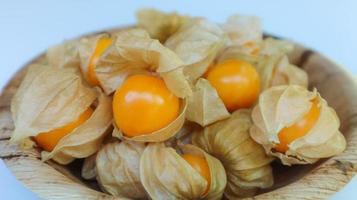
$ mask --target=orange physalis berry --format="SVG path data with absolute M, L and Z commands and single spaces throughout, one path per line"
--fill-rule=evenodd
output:
M 207 161 L 203 157 L 191 154 L 184 154 L 183 153 L 182 158 L 190 164 L 207 182 L 207 188 L 205 193 L 207 193 L 209 191 L 211 182 L 211 178 L 210 171 Z
M 177 118 L 180 108 L 180 101 L 167 87 L 161 78 L 151 75 L 133 75 L 125 80 L 123 84 L 118 88 L 114 95 L 113 104 L 113 110 L 115 122 L 118 127 L 123 133 L 125 136 L 130 137 L 145 135 L 163 128 Z
M 52 151 L 60 140 L 65 136 L 81 125 L 88 119 L 89 119 L 93 112 L 94 111 L 90 108 L 89 108 L 81 114 L 78 119 L 60 128 L 47 132 L 41 133 L 34 137 L 35 140 L 38 145 L 42 148 L 47 151 Z
M 318 100 L 317 98 L 313 100 L 312 99 L 312 104 L 311 108 L 307 114 L 301 119 L 299 121 L 292 125 L 288 127 L 283 128 L 279 133 L 278 135 L 280 143 L 275 146 L 275 149 L 279 152 L 284 153 L 289 149 L 288 145 L 298 138 L 302 137 L 308 133 L 312 128 L 315 124 L 319 118 L 320 114 L 320 109 L 318 106 Z
M 107 37 L 101 37 L 97 42 L 96 46 L 93 53 L 92 54 L 89 61 L 87 74 L 88 80 L 89 83 L 93 86 L 99 86 L 100 84 L 96 75 L 95 71 L 95 67 L 97 62 L 100 57 L 104 52 L 113 42 L 113 41 L 111 38 Z
M 217 91 L 219 96 L 222 100 L 229 111 L 234 111 L 241 108 L 248 108 L 252 106 L 258 98 L 260 91 L 260 81 L 259 76 L 255 68 L 249 63 L 245 61 L 239 60 L 227 60 L 215 66 L 208 72 L 207 79 L 211 84 Z

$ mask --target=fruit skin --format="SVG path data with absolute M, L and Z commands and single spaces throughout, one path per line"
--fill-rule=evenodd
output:
M 95 70 L 95 66 L 97 62 L 100 57 L 109 46 L 113 43 L 113 39 L 108 37 L 101 37 L 97 42 L 96 46 L 92 55 L 90 58 L 88 66 L 87 78 L 90 85 L 95 86 L 99 86 L 100 84 L 96 75 Z
M 210 170 L 207 161 L 203 157 L 191 154 L 183 154 L 182 157 L 187 162 L 198 172 L 200 173 L 203 178 L 207 181 L 207 188 L 205 193 L 207 193 L 209 191 L 211 182 Z
M 255 68 L 249 63 L 245 61 L 241 60 L 227 60 L 223 62 L 218 64 L 208 71 L 207 75 L 207 79 L 216 90 L 219 96 L 222 100 L 229 111 L 232 112 L 238 109 L 251 107 L 255 103 L 258 98 L 260 91 L 260 80 L 259 75 Z
M 298 138 L 302 137 L 308 133 L 312 128 L 315 124 L 319 118 L 320 114 L 320 109 L 318 105 L 318 101 L 319 100 L 315 99 L 311 101 L 312 105 L 308 113 L 304 115 L 304 117 L 297 122 L 292 125 L 288 127 L 283 128 L 279 133 L 278 135 L 280 143 L 275 146 L 275 150 L 279 152 L 284 153 L 289 149 L 288 145 Z
M 48 132 L 41 133 L 34 137 L 35 142 L 36 141 L 37 145 L 47 151 L 52 151 L 60 140 L 65 136 L 70 133 L 76 128 L 83 124 L 85 121 L 89 119 L 93 112 L 93 108 L 88 108 L 87 110 L 82 113 L 78 119 L 64 126 Z
M 163 128 L 176 119 L 179 114 L 180 108 L 180 101 L 174 94 L 170 92 L 161 78 L 151 75 L 133 75 L 124 81 L 124 82 L 117 90 L 114 95 L 113 104 L 113 110 L 115 123 L 125 136 L 129 137 L 133 137 L 148 134 Z

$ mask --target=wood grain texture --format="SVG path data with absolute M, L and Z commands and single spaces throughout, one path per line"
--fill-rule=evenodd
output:
M 309 81 L 310 88 L 316 87 L 324 98 L 328 101 L 331 107 L 335 108 L 341 120 L 341 130 L 344 134 L 348 142 L 346 150 L 340 155 L 321 161 L 314 165 L 309 165 L 289 167 L 275 167 L 274 172 L 276 184 L 272 190 L 260 191 L 262 192 L 253 199 L 302 199 L 311 200 L 328 198 L 347 184 L 357 172 L 357 83 L 343 69 L 322 56 L 299 45 L 294 52 L 289 56 L 291 61 L 306 70 L 309 75 Z M 67 168 L 51 162 L 41 162 L 39 151 L 35 149 L 25 150 L 20 149 L 15 145 L 10 144 L 8 140 L 13 129 L 13 123 L 11 117 L 10 106 L 10 102 L 23 77 L 26 70 L 26 65 L 22 70 L 17 73 L 4 89 L 0 97 L 0 156 L 15 176 L 28 188 L 44 199 L 115 199 L 106 194 L 89 188 Z M 32 62 L 42 58 L 40 57 L 33 60 Z

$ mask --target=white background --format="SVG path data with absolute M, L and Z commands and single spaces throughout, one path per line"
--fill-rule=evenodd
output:
M 291 39 L 311 47 L 326 55 L 339 64 L 343 66 L 352 73 L 357 74 L 357 1 L 337 0 L 315 0 L 291 1 L 285 0 L 263 1 L 253 0 L 247 1 L 239 0 L 231 1 L 221 0 L 217 1 L 201 0 L 190 1 L 186 0 L 176 1 L 165 0 L 147 1 L 94 1 L 86 0 L 38 1 L 0 0 L 0 89 L 21 66 L 35 56 L 46 50 L 50 46 L 86 33 L 123 25 L 133 24 L 135 20 L 135 10 L 144 7 L 151 7 L 160 9 L 164 11 L 178 11 L 184 14 L 203 16 L 217 22 L 223 22 L 228 16 L 236 13 L 257 15 L 263 19 L 264 31 Z M 0 165 L 0 191 L 4 190 L 9 194 L 16 189 L 11 184 L 7 184 L 8 176 Z M 353 194 L 357 195 L 357 183 L 352 186 L 350 190 L 334 198 L 352 199 Z M 19 197 L 11 196 L 11 199 L 22 199 Z M 17 195 L 28 193 L 12 192 Z

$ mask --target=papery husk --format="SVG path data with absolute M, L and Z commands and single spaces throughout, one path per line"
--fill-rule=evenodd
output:
M 161 42 L 163 43 L 172 35 L 185 23 L 190 19 L 190 17 L 177 14 L 176 12 L 166 13 L 153 9 L 143 9 L 138 11 L 136 15 L 138 27 L 145 29 L 150 35 L 152 38 L 157 39 Z
M 79 53 L 80 63 L 80 68 L 83 75 L 83 76 L 87 82 L 90 82 L 88 74 L 89 72 L 89 66 L 91 59 L 96 47 L 99 40 L 103 38 L 111 38 L 113 41 L 113 43 L 109 45 L 107 49 L 104 50 L 104 52 L 109 51 L 110 48 L 113 48 L 116 39 L 115 35 L 108 33 L 102 33 L 95 35 L 81 38 L 78 43 L 77 45 L 78 47 L 77 48 Z M 101 87 L 103 87 L 103 86 L 99 79 L 98 74 L 96 78 L 97 78 L 99 82 Z M 98 63 L 95 63 L 95 69 L 97 64 Z
M 154 71 L 160 75 L 164 80 L 169 90 L 179 97 L 183 98 L 191 94 L 191 89 L 182 72 L 182 68 L 184 64 L 176 54 L 167 48 L 160 44 L 158 40 L 152 39 L 146 31 L 142 29 L 128 29 L 111 36 L 115 40 L 114 44 L 109 46 L 100 57 L 95 66 L 95 73 L 100 84 L 106 94 L 109 94 L 116 90 L 128 76 L 136 74 L 146 74 Z M 88 67 L 88 61 L 98 39 L 106 36 L 98 36 L 93 38 L 81 41 L 83 44 L 80 50 L 82 68 Z
M 97 152 L 99 149 L 105 136 L 108 134 L 108 130 L 112 123 L 112 103 L 111 98 L 107 96 L 103 93 L 98 91 L 98 97 L 98 104 L 90 118 L 84 122 L 84 123 L 62 138 L 51 152 L 43 151 L 41 153 L 42 160 L 52 159 L 61 164 L 68 164 L 76 158 L 85 158 Z
M 82 178 L 86 179 L 87 180 L 95 180 L 97 176 L 96 161 L 97 153 L 94 154 L 84 159 L 84 161 L 82 167 L 81 174 Z M 100 149 L 102 149 L 105 144 L 117 142 L 119 140 L 116 138 L 112 137 L 111 133 L 110 135 L 109 133 L 103 140 Z
M 192 89 L 183 71 L 184 68 L 179 68 L 168 72 L 164 72 L 160 73 L 160 75 L 163 79 L 164 80 L 166 85 L 170 91 L 178 97 L 182 98 L 186 98 L 191 95 L 192 95 Z
M 86 110 L 89 108 L 96 98 L 96 94 L 95 90 L 91 89 L 87 86 L 83 84 L 81 78 L 70 69 L 62 69 L 50 67 L 46 65 L 31 65 L 24 79 L 12 100 L 11 105 L 12 116 L 14 121 L 15 129 L 12 134 L 11 141 L 16 142 L 20 142 L 31 136 L 35 136 L 40 133 L 50 131 L 68 124 L 77 119 Z
M 230 115 L 223 102 L 219 97 L 217 92 L 206 79 L 200 78 L 197 82 L 194 89 L 193 95 L 188 98 L 188 104 L 186 114 L 186 118 L 190 121 L 196 122 L 202 126 L 205 126 L 212 123 L 226 118 L 230 116 Z
M 315 89 L 312 93 L 303 87 L 294 85 L 288 86 L 276 86 L 269 89 L 262 93 L 258 104 L 254 109 L 252 115 L 254 126 L 250 129 L 250 134 L 254 140 L 263 146 L 267 154 L 278 157 L 284 165 L 301 164 L 310 164 L 315 162 L 319 159 L 333 156 L 342 152 L 346 146 L 346 142 L 344 137 L 339 130 L 340 122 L 336 113 L 318 93 Z M 307 113 L 308 113 L 312 105 L 311 100 L 318 98 L 320 113 L 320 117 L 312 128 L 307 134 L 302 137 L 298 138 L 288 145 L 289 149 L 285 153 L 281 153 L 274 150 L 275 144 L 279 143 L 278 133 L 284 128 L 293 125 Z
M 84 159 L 84 160 L 81 172 L 81 177 L 87 180 L 93 180 L 95 179 L 97 175 L 96 165 L 95 161 L 96 162 L 97 153 L 96 153 L 92 155 Z
M 122 133 L 118 127 L 115 127 L 113 131 L 112 136 L 117 138 L 131 141 L 142 142 L 162 142 L 167 140 L 173 137 L 179 132 L 183 125 L 185 121 L 185 117 L 187 108 L 187 103 L 185 99 L 181 104 L 180 113 L 174 121 L 173 121 L 165 127 L 163 128 L 148 134 L 137 136 L 131 137 L 127 137 Z
M 255 16 L 234 15 L 229 17 L 225 23 L 221 25 L 222 28 L 229 38 L 229 40 L 227 44 L 229 46 L 242 46 L 247 44 L 251 44 L 249 48 L 253 51 L 257 48 L 262 39 L 262 31 L 261 22 L 259 18 Z
M 206 127 L 201 131 L 193 133 L 192 139 L 192 143 L 219 159 L 225 168 L 227 175 L 227 186 L 225 190 L 225 196 L 231 199 L 253 196 L 258 189 L 271 187 L 273 183 L 273 179 L 272 170 L 269 163 L 273 160 L 272 157 L 266 155 L 264 149 L 249 136 L 249 130 L 252 125 L 252 121 L 250 116 L 251 111 L 246 109 L 242 109 L 232 113 L 229 119 L 218 122 Z
M 84 38 L 81 39 L 78 48 L 81 61 L 81 69 L 84 77 L 89 83 L 88 76 L 88 69 L 90 60 L 92 55 L 95 50 L 98 41 L 103 38 L 107 37 L 112 39 L 113 43 L 106 49 L 97 61 L 95 65 L 95 71 L 96 77 L 100 85 L 108 96 L 111 93 L 117 89 L 126 78 L 128 76 L 136 74 L 145 74 L 149 72 L 143 69 L 127 66 L 125 68 L 118 66 L 120 65 L 114 62 L 120 62 L 124 63 L 126 61 L 120 61 L 120 55 L 111 55 L 105 56 L 105 61 L 102 61 L 104 55 L 106 55 L 116 51 L 115 42 L 118 34 L 120 35 L 122 31 L 115 34 L 104 33 L 97 35 Z M 102 74 L 98 73 L 97 70 L 101 66 L 105 72 Z
M 219 51 L 223 48 L 226 38 L 223 32 L 220 27 L 204 19 L 195 18 L 190 20 L 181 27 L 177 32 L 167 39 L 165 45 L 177 54 L 183 61 L 185 65 L 184 73 L 190 80 L 194 82 L 206 72 L 209 66 L 213 61 Z
M 255 66 L 260 76 L 261 82 L 262 91 L 276 85 L 300 85 L 307 88 L 308 84 L 308 78 L 307 73 L 303 70 L 294 65 L 290 64 L 288 58 L 286 54 L 293 50 L 293 45 L 289 42 L 281 40 L 271 39 L 273 38 L 266 38 L 260 45 L 260 53 L 255 55 L 250 53 L 250 49 L 244 46 L 232 46 L 228 47 L 223 51 L 220 54 L 217 59 L 218 63 L 222 62 L 226 60 L 234 60 L 234 59 L 247 61 L 248 62 Z
M 98 153 L 96 160 L 97 178 L 100 187 L 110 194 L 116 197 L 124 197 L 132 199 L 144 199 L 146 196 L 146 192 L 140 181 L 140 159 L 146 145 L 141 143 L 136 143 L 128 141 L 118 142 L 110 143 L 106 144 Z
M 272 55 L 270 56 L 264 56 L 260 58 L 257 67 L 257 69 L 260 75 L 261 81 L 262 90 L 268 89 L 273 86 L 282 85 L 299 85 L 303 87 L 307 88 L 308 84 L 308 77 L 307 73 L 303 70 L 294 65 L 290 64 L 287 55 Z
M 180 144 L 190 144 L 193 132 L 194 132 L 203 128 L 198 124 L 187 120 L 186 121 L 183 126 L 180 130 L 175 136 L 175 137 L 167 141 L 165 141 L 165 145 L 168 146 L 175 148 L 176 147 Z
M 210 169 L 211 181 L 210 188 L 206 194 L 207 185 L 207 181 L 188 163 L 171 147 L 167 147 L 162 143 L 151 143 L 145 150 L 141 158 L 140 167 L 140 175 L 141 181 L 149 195 L 153 199 L 221 199 L 226 185 L 226 175 L 223 167 L 220 161 L 206 153 L 202 150 L 192 145 L 181 145 L 180 150 L 184 153 L 192 154 L 201 156 L 205 158 Z
M 219 63 L 220 63 L 227 60 L 243 60 L 250 63 L 254 66 L 257 66 L 259 60 L 259 56 L 257 55 L 251 54 L 250 49 L 247 48 L 243 46 L 230 46 L 223 50 L 216 59 L 218 64 Z
M 66 41 L 63 43 L 49 48 L 46 53 L 46 56 L 48 63 L 51 67 L 64 68 L 72 68 L 79 69 L 80 67 L 80 61 L 79 54 L 78 50 L 79 40 L 68 40 L 70 41 Z
M 259 50 L 260 55 L 270 56 L 273 55 L 281 55 L 289 53 L 294 50 L 294 45 L 290 42 L 285 40 L 269 38 L 265 38 L 260 44 L 260 52 Z

